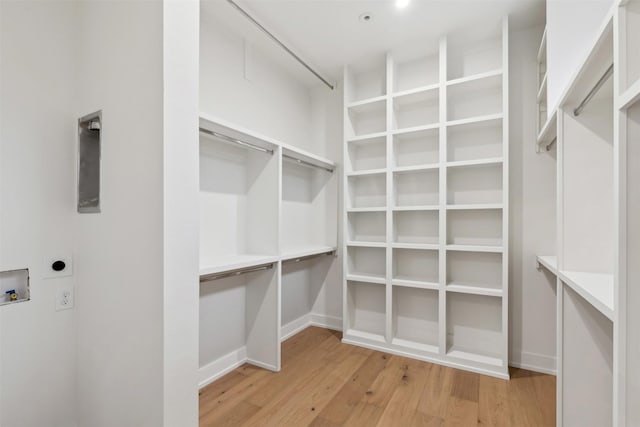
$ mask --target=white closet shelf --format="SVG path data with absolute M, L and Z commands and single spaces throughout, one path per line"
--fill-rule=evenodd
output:
M 488 355 L 480 354 L 458 349 L 454 346 L 448 350 L 447 355 L 453 358 L 463 359 L 469 361 L 478 363 L 483 364 L 495 366 L 502 366 L 502 360 L 500 357 Z
M 417 205 L 415 206 L 397 206 L 392 208 L 393 211 L 434 211 L 439 210 L 439 205 Z
M 450 283 L 446 286 L 446 291 L 460 293 L 478 295 L 491 296 L 498 297 L 502 297 L 503 294 L 502 289 L 498 289 L 476 286 L 469 285 L 463 284 L 458 284 L 454 282 Z
M 348 329 L 345 333 L 344 339 L 348 340 L 349 337 L 358 338 L 377 342 L 381 343 L 385 343 L 386 341 L 383 335 L 362 331 L 355 329 Z
M 538 51 L 537 58 L 538 62 L 543 62 L 544 56 L 546 56 L 546 47 L 547 31 L 546 27 L 545 27 L 541 41 Z
M 551 144 L 552 141 L 555 140 L 557 133 L 557 110 L 553 110 L 553 111 L 543 126 L 537 138 L 537 146 L 539 152 L 541 147 L 545 147 Z
M 621 95 L 618 108 L 622 110 L 629 108 L 637 102 L 640 102 L 640 77 Z
M 416 288 L 420 289 L 435 290 L 439 290 L 439 284 L 435 282 L 421 281 L 410 279 L 404 278 L 401 276 L 392 279 L 392 285 L 394 286 Z
M 604 274 L 580 272 L 568 271 L 559 271 L 558 273 L 560 280 L 571 288 L 595 308 L 612 321 L 614 320 L 614 280 L 612 274 Z
M 501 157 L 497 157 L 495 158 L 490 158 L 469 160 L 461 161 L 449 162 L 445 165 L 449 168 L 462 167 L 467 167 L 487 165 L 502 164 L 504 159 Z
M 543 102 L 546 102 L 547 92 L 547 74 L 545 73 L 539 89 L 537 95 L 537 103 L 540 104 Z
M 379 95 L 381 96 L 376 96 L 374 97 L 361 100 L 352 102 L 347 105 L 347 108 L 352 109 L 357 109 L 360 107 L 366 106 L 370 104 L 374 104 L 386 100 L 386 95 Z
M 280 257 L 272 255 L 251 255 L 242 254 L 238 255 L 230 255 L 218 257 L 215 260 L 209 261 L 205 259 L 200 259 L 200 276 L 215 274 L 235 270 L 249 268 L 266 264 L 278 262 Z
M 283 145 L 284 144 L 279 141 L 269 137 L 252 131 L 219 118 L 203 114 L 201 114 L 199 118 L 199 127 L 210 132 L 215 132 L 240 141 L 247 143 L 269 150 L 274 150 Z
M 432 123 L 432 124 L 410 127 L 393 130 L 392 133 L 394 135 L 401 135 L 420 132 L 429 130 L 438 129 L 440 125 L 439 123 Z
M 384 212 L 386 211 L 386 207 L 382 206 L 380 207 L 374 207 L 354 208 L 347 208 L 347 212 L 349 213 L 368 212 Z
M 556 275 L 558 274 L 557 265 L 557 256 L 537 256 L 536 258 L 539 265 L 541 265 L 548 269 L 551 272 Z
M 503 209 L 503 204 L 461 204 L 457 205 L 452 203 L 451 205 L 447 205 L 446 209 L 449 210 L 496 210 Z
M 284 143 L 281 143 L 282 151 L 283 155 L 288 156 L 301 161 L 309 163 L 322 168 L 335 170 L 336 164 L 330 160 Z
M 321 254 L 337 250 L 336 246 L 321 246 L 306 246 L 286 248 L 282 251 L 281 260 L 283 261 L 310 256 Z
M 459 245 L 451 244 L 446 246 L 446 249 L 450 251 L 455 251 L 478 252 L 502 253 L 504 249 L 500 246 L 494 246 L 472 245 Z
M 421 171 L 438 169 L 439 167 L 439 163 L 435 163 L 433 164 L 417 165 L 397 167 L 396 167 L 391 170 L 395 173 L 404 173 Z
M 418 351 L 422 352 L 438 354 L 439 350 L 438 346 L 411 341 L 399 338 L 392 338 L 392 345 L 400 347 L 407 348 Z
M 381 275 L 376 275 L 364 273 L 356 272 L 352 273 L 346 275 L 346 280 L 349 281 L 365 282 L 366 283 L 382 284 L 382 285 L 386 284 L 386 278 Z
M 381 137 L 386 137 L 387 133 L 383 131 L 381 132 L 377 132 L 361 135 L 351 137 L 347 139 L 347 142 L 355 143 L 358 142 L 366 142 L 367 140 L 380 138 Z
M 363 170 L 346 173 L 347 177 L 373 175 L 382 174 L 386 173 L 386 169 L 382 168 L 381 169 L 377 169 Z
M 496 69 L 489 71 L 480 73 L 468 76 L 447 81 L 447 86 L 451 86 L 475 81 L 502 75 L 502 69 Z
M 501 113 L 496 113 L 494 114 L 485 115 L 450 121 L 446 122 L 446 126 L 453 126 L 485 122 L 489 121 L 502 120 L 504 115 Z
M 435 84 L 426 85 L 406 90 L 396 92 L 392 94 L 392 97 L 395 98 L 411 95 L 425 93 L 430 91 L 434 91 L 439 89 L 439 83 L 433 83 Z
M 386 246 L 386 242 L 374 242 L 354 241 L 350 241 L 346 243 L 348 247 L 358 247 L 379 248 L 385 248 Z
M 440 245 L 436 244 L 412 243 L 393 243 L 391 248 L 398 249 L 407 249 L 430 250 L 438 250 Z

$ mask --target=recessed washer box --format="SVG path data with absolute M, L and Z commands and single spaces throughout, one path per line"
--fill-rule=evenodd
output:
M 30 300 L 29 277 L 29 270 L 25 268 L 26 269 L 18 269 L 14 270 L 0 271 L 0 306 L 22 302 Z M 16 295 L 12 300 L 12 294 Z

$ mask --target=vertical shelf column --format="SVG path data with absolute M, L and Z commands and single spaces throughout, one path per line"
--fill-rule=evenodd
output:
M 446 298 L 447 268 L 446 258 L 447 232 L 447 170 L 446 166 L 447 162 L 447 131 L 446 124 L 448 120 L 447 113 L 447 38 L 443 36 L 440 40 L 439 45 L 439 116 L 440 120 L 439 133 L 439 245 L 439 354 L 444 357 L 447 351 Z
M 508 18 L 504 17 L 502 24 L 502 92 L 503 114 L 502 129 L 503 133 L 502 194 L 502 238 L 503 242 L 502 261 L 502 322 L 503 348 L 502 352 L 503 366 L 504 370 L 508 373 L 508 305 L 509 297 L 508 290 L 509 232 L 509 27 Z
M 386 310 L 385 336 L 387 344 L 390 345 L 393 339 L 393 290 L 392 286 L 393 266 L 393 251 L 391 245 L 393 241 L 393 222 L 394 220 L 392 207 L 394 206 L 394 188 L 392 166 L 392 162 L 394 149 L 393 144 L 393 137 L 391 130 L 393 127 L 393 100 L 392 96 L 394 76 L 394 67 L 392 54 L 388 53 L 386 57 L 386 136 L 387 152 L 386 175 L 387 196 L 386 203 L 386 219 L 387 223 L 386 230 Z

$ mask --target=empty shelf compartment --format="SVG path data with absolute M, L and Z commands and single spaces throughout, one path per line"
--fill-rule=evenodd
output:
M 434 46 L 434 52 L 430 55 L 418 57 L 406 57 L 404 58 L 394 57 L 393 92 L 400 92 L 414 89 L 432 85 L 437 85 L 439 81 L 439 55 L 436 47 Z
M 447 266 L 447 286 L 452 288 L 454 287 L 463 290 L 466 288 L 477 288 L 496 291 L 502 291 L 502 254 L 497 253 L 452 251 L 447 254 L 446 262 Z
M 387 159 L 386 146 L 386 137 L 377 137 L 355 141 L 348 142 L 348 166 L 350 171 L 359 171 L 381 169 L 385 168 Z
M 393 176 L 394 182 L 394 199 L 396 207 L 435 205 L 439 204 L 439 173 L 437 169 L 430 170 L 403 172 L 394 172 Z
M 463 167 L 448 168 L 447 173 L 447 202 L 449 205 L 494 204 L 499 204 L 503 202 L 502 184 L 503 176 L 502 164 L 489 164 L 487 165 L 478 165 Z
M 396 97 L 393 98 L 393 129 L 404 129 L 435 124 L 439 122 L 439 92 L 437 86 L 435 89 Z
M 490 77 L 470 81 L 450 86 L 447 89 L 447 120 L 452 121 L 487 116 L 500 113 L 503 113 L 502 105 L 503 101 L 502 92 L 502 75 L 495 75 Z
M 435 164 L 439 163 L 439 128 L 430 129 L 396 134 L 393 136 L 394 162 L 394 166 L 399 167 L 413 166 Z
M 502 209 L 487 209 L 485 210 L 459 210 L 447 212 L 447 244 L 452 245 L 498 246 L 502 246 L 503 242 L 502 233 Z
M 439 211 L 435 210 L 431 211 L 397 211 L 393 213 L 393 234 L 395 243 L 437 244 L 439 243 Z
M 354 242 L 386 242 L 386 212 L 351 212 L 347 214 L 348 220 L 348 233 L 349 241 Z
M 347 136 L 355 137 L 382 132 L 386 131 L 386 100 L 383 99 L 378 101 L 366 104 L 350 107 L 348 109 L 348 119 L 346 125 Z
M 447 48 L 447 81 L 471 77 L 503 68 L 502 59 L 503 54 L 502 47 L 501 26 L 496 25 L 495 32 L 496 36 L 488 38 L 476 38 L 464 37 L 464 39 L 457 40 L 452 38 L 449 42 Z
M 439 328 L 439 295 L 437 290 L 430 290 L 393 286 L 392 322 L 393 338 L 392 344 L 426 352 L 438 352 Z
M 503 137 L 502 118 L 497 119 L 447 127 L 447 162 L 453 162 L 503 157 Z
M 377 279 L 377 281 L 384 280 L 386 273 L 386 248 L 352 247 L 347 248 L 347 272 L 348 276 L 353 276 L 364 277 L 372 279 Z
M 348 70 L 347 75 L 349 92 L 347 94 L 348 102 L 352 103 L 386 95 L 386 59 L 382 58 L 367 69 L 357 69 L 352 67 Z
M 362 176 L 352 176 L 348 177 L 349 207 L 354 208 L 369 208 L 382 207 L 386 206 L 386 176 L 383 172 L 379 174 Z
M 426 286 L 437 285 L 439 280 L 439 255 L 437 250 L 423 249 L 415 249 L 393 248 L 393 284 L 399 284 L 418 285 L 422 284 Z
M 386 290 L 384 285 L 353 281 L 347 281 L 348 315 L 348 328 L 346 332 L 347 335 L 355 335 L 361 338 L 384 340 L 386 316 Z

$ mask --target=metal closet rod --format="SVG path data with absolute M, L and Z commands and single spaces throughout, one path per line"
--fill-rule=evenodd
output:
M 257 27 L 283 49 L 298 62 L 320 80 L 328 87 L 333 91 L 335 86 L 330 83 L 288 47 L 247 12 L 243 9 L 236 3 L 232 0 L 227 0 L 228 2 Z
M 274 151 L 253 144 L 234 138 L 228 136 L 223 134 L 200 127 L 199 130 L 201 132 L 210 135 L 227 142 L 240 145 L 244 147 L 250 148 L 256 150 L 273 155 Z
M 298 158 L 283 153 L 283 157 L 291 160 L 296 162 L 297 163 L 312 167 L 318 168 L 329 172 L 332 173 L 334 172 L 334 169 L 314 164 Z
M 235 277 L 247 273 L 265 270 L 272 269 L 274 263 L 264 264 L 265 265 L 253 266 L 234 270 L 226 271 L 228 272 L 217 273 L 200 276 L 200 283 L 230 277 Z
M 595 95 L 613 73 L 613 65 L 612 63 L 602 76 L 587 95 L 574 111 L 574 116 L 579 116 L 583 110 Z
M 336 251 L 335 250 L 331 250 L 326 252 L 295 258 L 294 258 L 283 261 L 283 263 L 287 264 L 288 263 L 298 263 L 303 261 L 321 256 L 325 256 L 334 255 Z

